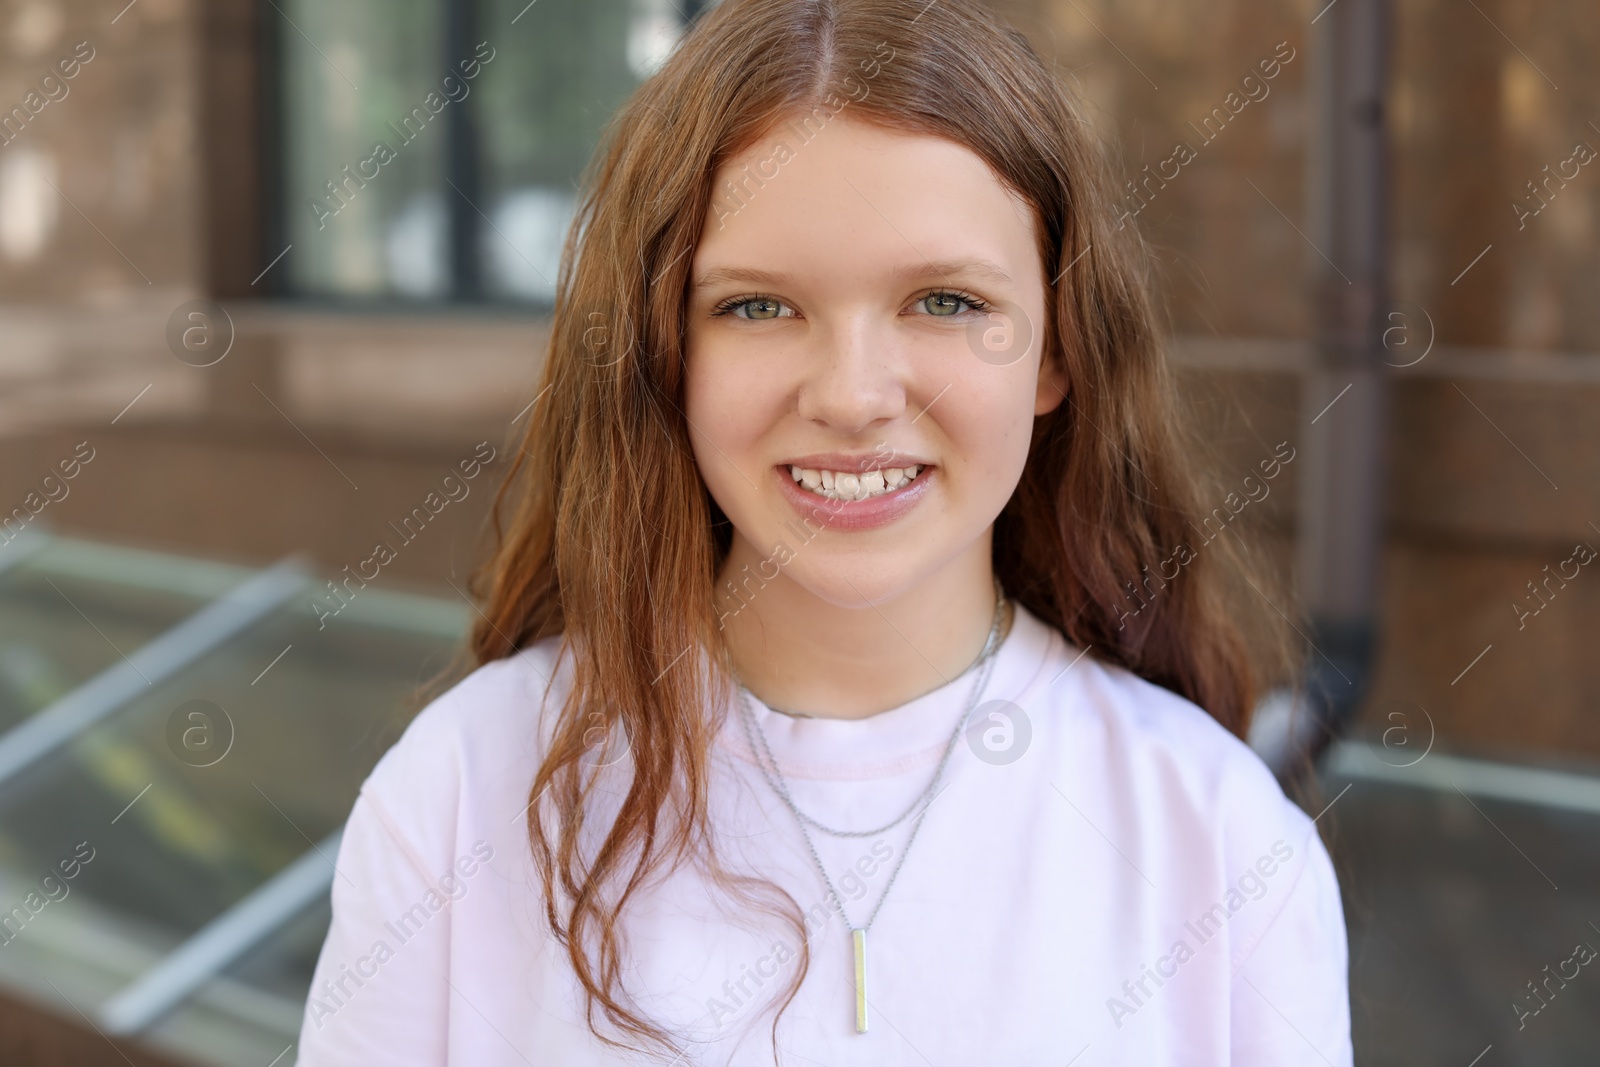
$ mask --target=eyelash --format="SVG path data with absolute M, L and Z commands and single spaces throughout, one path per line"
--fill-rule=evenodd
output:
M 988 302 L 963 290 L 944 289 L 929 291 L 916 298 L 913 304 L 926 300 L 934 296 L 947 296 L 956 298 L 966 304 L 971 311 L 980 312 L 987 310 L 990 306 Z M 713 308 L 712 316 L 730 316 L 735 309 L 749 303 L 767 301 L 782 304 L 775 298 L 759 294 L 749 294 L 730 298 L 719 303 Z M 929 315 L 929 317 L 954 317 Z

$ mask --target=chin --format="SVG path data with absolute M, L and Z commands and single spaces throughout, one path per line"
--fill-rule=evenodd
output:
M 854 564 L 844 563 L 835 567 L 811 567 L 805 573 L 792 566 L 788 577 L 813 597 L 838 607 L 870 609 L 872 605 L 893 601 L 916 584 L 915 571 L 909 569 L 890 573 L 869 556 Z

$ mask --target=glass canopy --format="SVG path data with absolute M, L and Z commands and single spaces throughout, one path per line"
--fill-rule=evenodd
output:
M 463 603 L 365 587 L 338 615 L 319 622 L 309 603 L 315 587 L 308 568 L 294 559 L 259 570 L 41 535 L 0 546 L 0 909 L 0 980 L 13 994 L 90 1018 L 107 1034 L 131 1035 L 200 1063 L 289 1063 L 315 958 L 329 920 L 327 896 L 339 831 L 366 774 L 418 707 L 419 687 L 447 665 L 471 610 Z

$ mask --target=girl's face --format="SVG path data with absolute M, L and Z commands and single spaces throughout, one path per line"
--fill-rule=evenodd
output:
M 710 492 L 736 529 L 730 564 L 752 564 L 768 582 L 780 571 L 824 601 L 843 606 L 878 603 L 978 552 L 986 575 L 992 524 L 1020 480 L 1034 419 L 1060 404 L 1068 384 L 1054 362 L 1041 359 L 1046 292 L 1031 211 L 967 148 L 936 137 L 891 131 L 855 120 L 846 110 L 821 126 L 784 123 L 718 170 L 710 212 L 692 263 L 688 297 L 686 410 L 696 462 Z

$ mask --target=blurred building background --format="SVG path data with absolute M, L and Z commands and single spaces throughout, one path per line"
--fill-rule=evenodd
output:
M 533 393 L 575 181 L 609 113 L 656 66 L 701 5 L 681 0 L 0 0 L 0 509 L 0 908 L 46 897 L 0 934 L 0 1063 L 288 1064 L 327 910 L 328 862 L 360 780 L 415 709 L 409 694 L 445 664 L 473 609 L 463 593 L 504 458 Z M 1600 544 L 1600 246 L 1596 237 L 1600 14 L 1572 0 L 1414 0 L 1392 6 L 1388 127 L 1385 469 L 1376 675 L 1353 733 L 1325 762 L 1322 785 L 1350 923 L 1358 1063 L 1593 1064 L 1600 1051 L 1600 977 L 1583 976 L 1537 1002 L 1528 989 L 1583 942 L 1600 949 L 1600 588 L 1579 549 Z M 1183 387 L 1227 471 L 1244 472 L 1313 423 L 1302 388 L 1315 358 L 1313 274 L 1331 264 L 1307 235 L 1342 223 L 1313 217 L 1326 170 L 1310 135 L 1317 23 L 1332 5 L 1284 0 L 1007 0 L 999 5 L 1084 100 L 1131 184 L 1189 143 L 1197 156 L 1161 187 L 1130 184 L 1127 206 L 1152 247 Z M 1244 517 L 1292 578 L 1300 463 Z M 376 580 L 348 582 L 380 541 L 395 548 Z M 441 478 L 455 470 L 469 492 L 440 501 Z M 1246 107 L 1224 104 L 1256 72 Z

